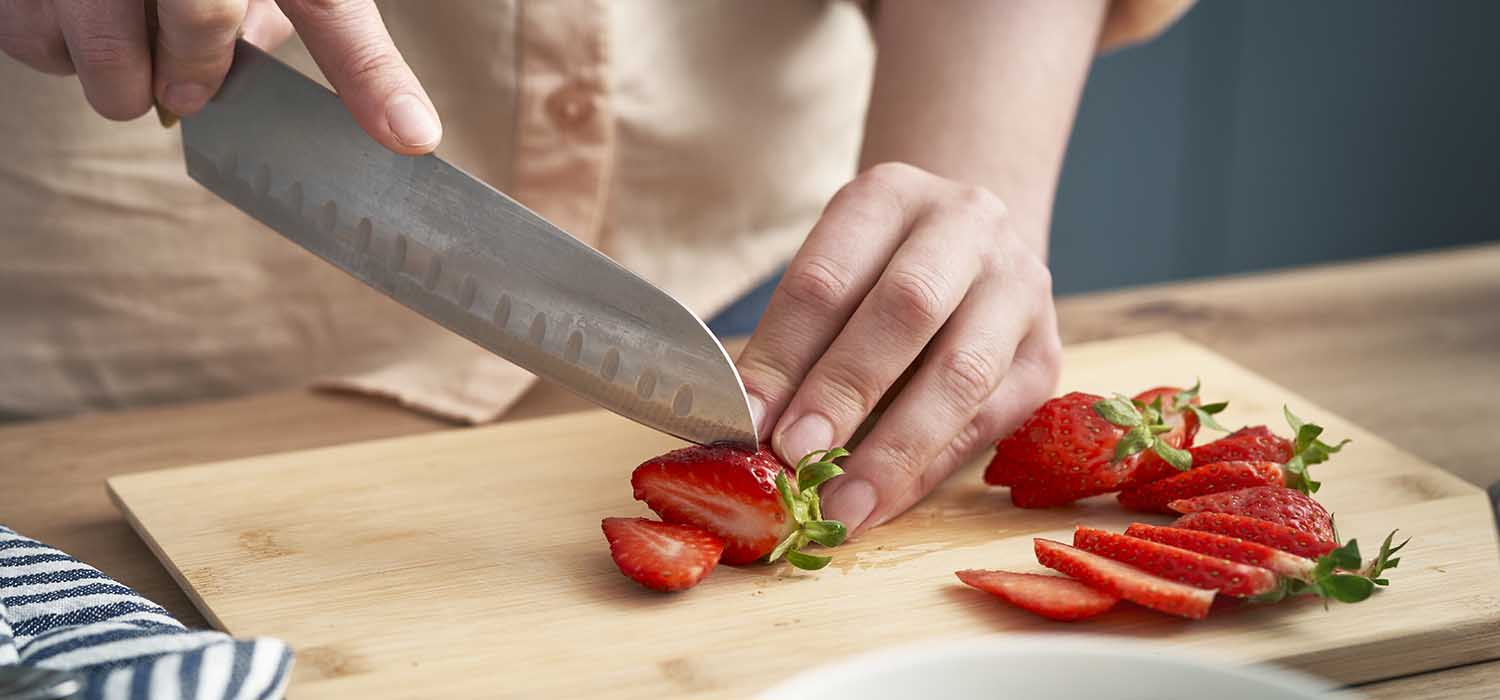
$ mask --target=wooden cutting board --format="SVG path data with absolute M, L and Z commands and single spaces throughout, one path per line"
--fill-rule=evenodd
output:
M 1231 400 L 1228 423 L 1281 425 L 1282 402 L 1355 443 L 1315 472 L 1325 485 L 1319 497 L 1369 552 L 1392 527 L 1414 538 L 1388 588 L 1366 603 L 1325 609 L 1314 600 L 1219 612 L 1195 624 L 1124 606 L 1097 620 L 1069 625 L 1043 621 L 955 583 L 953 570 L 974 567 L 1037 570 L 1030 547 L 1033 535 L 1068 541 L 1076 522 L 1121 529 L 1134 519 L 1165 522 L 1167 518 L 1126 514 L 1108 496 L 1048 512 L 1015 510 L 1004 491 L 981 484 L 978 464 L 958 474 L 907 515 L 840 549 L 829 569 L 800 573 L 783 564 L 719 569 L 692 591 L 668 596 L 644 591 L 615 571 L 598 525 L 604 516 L 648 514 L 631 496 L 628 474 L 637 463 L 680 443 L 616 416 L 594 412 L 124 476 L 109 481 L 114 499 L 211 621 L 233 634 L 284 637 L 298 650 L 291 695 L 300 699 L 332 697 L 747 697 L 808 662 L 923 639 L 1015 632 L 1106 635 L 1163 642 L 1237 662 L 1275 661 L 1350 683 L 1500 657 L 1500 574 L 1495 525 L 1481 491 L 1177 335 L 1153 335 L 1067 348 L 1063 387 L 1107 392 L 1204 379 L 1206 397 Z M 1371 401 L 1401 401 L 1381 394 L 1380 377 L 1369 377 Z

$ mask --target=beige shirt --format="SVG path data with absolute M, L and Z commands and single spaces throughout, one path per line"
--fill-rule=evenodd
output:
M 675 296 L 706 318 L 789 259 L 830 195 L 854 174 L 875 51 L 861 6 L 843 2 L 771 1 L 450 0 L 438 3 L 382 2 L 385 23 L 444 118 L 445 136 L 439 155 L 503 190 Z M 44 416 L 313 384 L 381 395 L 456 421 L 481 422 L 497 418 L 527 387 L 531 376 L 401 307 L 267 230 L 186 178 L 178 135 L 149 117 L 123 124 L 104 121 L 89 110 L 76 80 L 43 75 L 0 57 L 0 131 L 11 149 L 0 168 L 0 414 Z M 1187 6 L 1183 0 L 1120 0 L 1114 4 L 1102 41 L 1110 45 L 1156 32 Z M 312 76 L 320 73 L 295 40 L 277 54 Z

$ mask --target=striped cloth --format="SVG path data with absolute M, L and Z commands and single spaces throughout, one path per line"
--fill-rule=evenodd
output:
M 88 683 L 84 698 L 103 700 L 273 700 L 282 697 L 290 674 L 292 654 L 285 642 L 270 638 L 239 640 L 218 632 L 188 630 L 164 609 L 94 569 L 57 550 L 0 525 L 0 665 L 19 664 L 80 673 Z

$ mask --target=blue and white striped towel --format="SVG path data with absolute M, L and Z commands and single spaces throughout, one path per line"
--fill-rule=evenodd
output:
M 84 698 L 104 700 L 273 700 L 283 697 L 293 656 L 284 641 L 268 638 L 241 640 L 213 631 L 190 631 L 159 606 L 94 569 L 57 550 L 0 525 L 0 665 L 17 664 L 79 672 L 88 683 Z

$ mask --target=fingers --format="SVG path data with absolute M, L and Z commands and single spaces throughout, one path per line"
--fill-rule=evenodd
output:
M 52 5 L 71 60 L 90 104 L 100 115 L 113 120 L 129 120 L 140 116 L 152 107 L 152 71 L 143 0 L 58 0 Z
M 952 250 L 973 251 L 966 243 L 990 234 L 990 222 L 964 220 L 972 214 L 966 209 L 952 209 L 922 218 L 884 272 L 829 348 L 811 369 L 778 422 L 772 443 L 784 460 L 794 463 L 802 454 L 845 442 L 905 369 L 917 358 L 965 297 L 978 274 L 980 261 L 975 254 L 952 255 Z M 984 395 L 971 398 L 976 409 Z
M 853 531 L 879 523 L 909 508 L 961 465 L 974 448 L 992 438 L 997 411 L 990 408 L 991 399 L 1006 378 L 1023 367 L 1017 360 L 1018 348 L 1034 327 L 1047 297 L 1037 277 L 1047 274 L 1029 255 L 1019 263 L 981 281 L 958 308 L 926 354 L 923 363 L 844 466 L 850 476 L 825 499 L 825 509 L 831 518 L 842 520 Z
M 435 149 L 442 135 L 440 122 L 429 98 L 394 45 L 372 0 L 282 0 L 281 5 L 316 61 L 358 123 L 375 141 L 400 154 L 423 154 Z
M 157 0 L 157 17 L 158 25 L 154 58 L 154 94 L 170 110 L 180 115 L 189 116 L 199 111 L 219 88 L 232 61 L 234 41 L 246 16 L 246 0 Z
M 243 27 L 243 38 L 250 43 L 267 51 L 273 50 L 291 36 L 294 30 L 290 21 L 273 0 L 249 0 Z
M 33 0 L 0 0 L 0 51 L 41 72 L 59 75 L 69 75 L 75 71 L 65 42 L 50 2 L 37 2 Z
M 873 167 L 849 183 L 833 197 L 774 292 L 768 308 L 737 363 L 748 393 L 762 439 L 768 437 L 805 376 L 827 349 L 873 287 L 919 213 L 912 203 L 932 178 L 910 166 L 890 165 Z

